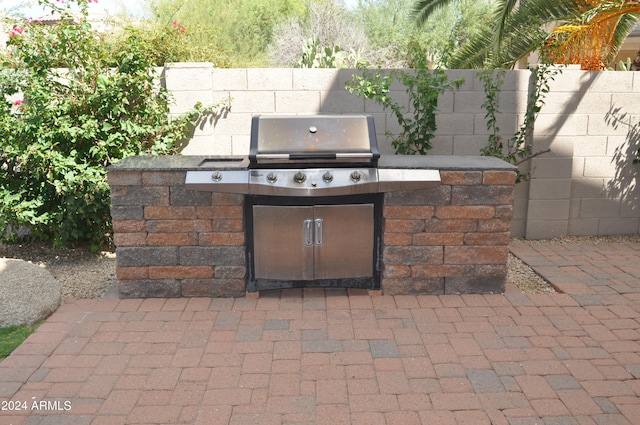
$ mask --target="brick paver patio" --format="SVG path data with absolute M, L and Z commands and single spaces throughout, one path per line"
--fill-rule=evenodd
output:
M 263 293 L 259 299 L 116 299 L 68 301 L 0 365 L 0 424 L 272 424 L 577 425 L 640 425 L 640 244 L 558 245 L 512 244 L 512 251 L 566 293 L 550 295 L 526 295 L 512 289 L 505 295 L 387 296 L 370 297 L 366 292 L 337 289 L 313 289 Z

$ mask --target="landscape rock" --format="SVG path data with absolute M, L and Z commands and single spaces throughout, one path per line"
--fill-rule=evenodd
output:
M 49 316 L 60 306 L 62 299 L 60 285 L 47 269 L 23 260 L 15 259 L 0 258 L 0 327 L 19 325 L 32 324 Z

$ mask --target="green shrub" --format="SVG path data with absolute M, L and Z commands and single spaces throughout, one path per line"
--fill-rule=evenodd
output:
M 86 245 L 95 250 L 109 241 L 111 231 L 110 200 L 105 167 L 127 156 L 143 154 L 168 154 L 174 152 L 177 142 L 185 138 L 190 123 L 206 110 L 198 105 L 190 114 L 169 120 L 169 98 L 166 91 L 154 84 L 151 49 L 139 37 L 131 36 L 114 54 L 109 54 L 108 46 L 93 30 L 86 19 L 88 0 L 76 0 L 82 18 L 72 17 L 70 2 L 60 4 L 51 0 L 45 0 L 46 5 L 58 12 L 62 19 L 58 25 L 50 26 L 30 20 L 12 30 L 8 43 L 9 54 L 2 58 L 0 69 L 0 240 L 11 242 L 17 239 L 17 229 L 27 227 L 32 238 L 51 242 L 57 246 Z
M 400 70 L 392 70 L 386 74 L 381 71 L 364 71 L 362 76 L 354 75 L 351 81 L 346 81 L 346 89 L 350 92 L 375 101 L 386 109 L 391 110 L 402 130 L 399 135 L 387 134 L 397 154 L 412 155 L 416 154 L 425 155 L 432 147 L 431 141 L 434 137 L 437 129 L 436 120 L 439 96 L 449 90 L 458 90 L 464 82 L 464 78 L 450 81 L 442 67 L 430 70 L 427 56 L 419 44 L 415 42 L 411 44 L 408 60 L 413 68 L 411 72 Z M 409 107 L 398 102 L 391 97 L 391 84 L 396 80 L 402 82 L 409 97 Z

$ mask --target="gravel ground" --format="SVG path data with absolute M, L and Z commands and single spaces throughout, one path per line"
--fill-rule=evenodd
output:
M 81 249 L 54 249 L 46 245 L 34 243 L 22 245 L 0 245 L 0 257 L 22 259 L 45 267 L 61 285 L 61 293 L 63 298 L 101 298 L 110 286 L 114 284 L 116 280 L 115 269 L 116 265 L 115 254 L 110 252 L 91 253 Z
M 100 298 L 116 282 L 115 271 L 116 262 L 114 253 L 110 252 L 90 253 L 81 249 L 53 249 L 43 244 L 5 245 L 0 244 L 0 257 L 22 259 L 45 267 L 60 283 L 63 298 Z M 556 291 L 547 282 L 533 271 L 529 266 L 510 254 L 508 264 L 508 277 L 523 293 L 552 293 Z M 547 240 L 530 240 L 514 239 L 521 243 L 533 245 L 584 244 L 595 244 L 625 242 L 640 243 L 640 235 L 617 235 L 613 236 L 578 236 Z

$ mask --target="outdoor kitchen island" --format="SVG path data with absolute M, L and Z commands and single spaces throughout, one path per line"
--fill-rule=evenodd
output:
M 116 246 L 118 291 L 121 298 L 162 297 L 241 297 L 256 290 L 250 281 L 253 266 L 247 241 L 247 207 L 250 195 L 191 190 L 184 186 L 188 171 L 208 171 L 214 180 L 217 172 L 247 169 L 249 162 L 247 157 L 150 156 L 127 158 L 108 168 L 108 178 L 111 189 L 114 242 Z M 379 241 L 374 242 L 374 271 L 380 275 L 368 289 L 390 295 L 415 294 L 500 293 L 505 289 L 515 173 L 515 167 L 496 158 L 476 156 L 420 156 L 382 155 L 377 164 L 378 170 L 439 170 L 440 183 L 430 188 L 376 194 L 381 210 Z

